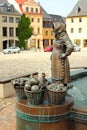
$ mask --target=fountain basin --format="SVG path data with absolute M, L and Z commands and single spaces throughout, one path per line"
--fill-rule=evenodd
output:
M 87 128 L 87 71 L 85 70 L 81 70 L 79 71 L 74 73 L 71 77 L 72 82 L 73 86 L 73 88 L 67 92 L 74 97 L 74 105 L 72 109 L 71 116 L 72 114 L 72 129 L 70 130 L 86 130 Z
M 50 104 L 46 96 L 42 104 L 38 105 L 28 104 L 30 103 L 26 100 L 17 100 L 16 103 L 16 122 L 17 129 L 15 130 L 49 130 L 47 129 L 54 130 L 86 130 L 87 128 L 87 114 L 86 91 L 87 93 L 86 89 L 87 87 L 85 86 L 84 88 L 84 82 L 86 86 L 86 83 L 87 79 L 84 78 L 87 78 L 87 71 L 85 70 L 86 71 L 82 70 L 84 71 L 79 71 L 71 75 L 71 78 L 72 82 L 71 82 L 74 86 L 70 91 L 69 89 L 67 96 L 66 94 L 65 101 L 64 100 L 63 104 L 59 105 L 54 104 Z M 73 92 L 76 92 L 76 96 L 77 96 L 75 99 L 75 93 Z M 73 97 L 74 99 L 74 106 L 73 103 Z M 85 92 L 85 97 L 83 93 L 83 92 Z M 81 90 L 82 90 L 81 94 L 80 91 Z M 77 90 L 79 89 L 80 87 L 80 90 Z M 77 93 L 78 91 L 79 93 L 79 94 Z M 85 100 L 82 99 L 86 98 L 85 99 Z M 74 89 L 75 91 L 72 90 Z M 85 79 L 85 83 L 84 81 Z M 71 95 L 73 96 L 70 96 Z
M 87 128 L 87 107 L 83 107 L 79 106 L 81 107 L 74 106 L 72 109 L 72 130 L 86 130 Z
M 73 84 L 73 88 L 69 90 L 68 89 L 68 94 L 72 96 L 74 99 L 74 104 L 72 108 L 71 114 L 71 118 L 72 122 L 71 125 L 72 123 L 70 130 L 86 130 L 87 128 L 87 70 L 83 69 L 80 70 L 72 71 L 71 76 L 71 84 Z M 49 79 L 50 81 L 52 80 L 50 79 Z

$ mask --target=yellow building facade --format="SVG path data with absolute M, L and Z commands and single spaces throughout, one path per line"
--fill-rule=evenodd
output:
M 28 0 L 28 1 L 23 3 L 23 4 L 20 5 L 20 8 L 23 14 L 24 14 L 28 17 L 30 18 L 32 29 L 33 27 L 33 34 L 29 40 L 28 38 L 27 44 L 27 48 L 31 49 L 32 48 L 38 49 L 41 50 L 43 49 L 43 33 L 42 35 L 43 31 L 43 27 L 42 22 L 43 24 L 43 18 L 39 3 L 37 3 L 33 0 Z
M 27 48 L 32 49 L 30 48 L 35 48 L 37 50 L 43 50 L 46 46 L 50 46 L 53 45 L 54 36 L 53 34 L 52 23 L 55 22 L 59 21 L 63 22 L 62 17 L 55 15 L 54 16 L 47 13 L 40 4 L 41 3 L 36 3 L 35 0 L 23 0 L 22 2 L 19 0 L 15 0 L 18 1 L 19 6 L 22 13 L 23 14 L 24 14 L 28 17 L 29 17 L 31 21 L 31 25 L 33 28 L 33 34 L 30 39 L 29 38 L 27 42 L 26 40 L 27 44 Z M 56 19 L 57 21 L 54 20 Z
M 53 33 L 53 29 L 51 28 L 43 28 L 43 47 L 46 48 L 44 47 L 53 45 L 54 36 Z

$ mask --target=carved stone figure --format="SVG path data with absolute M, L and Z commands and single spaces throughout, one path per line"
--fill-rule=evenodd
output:
M 64 84 L 64 86 L 67 86 L 67 83 L 70 82 L 70 72 L 69 65 L 68 56 L 72 53 L 73 49 L 73 46 L 71 40 L 70 40 L 68 35 L 66 31 L 66 27 L 65 24 L 59 22 L 55 22 L 53 25 L 53 29 L 55 37 L 54 43 L 54 47 L 51 57 L 51 64 L 52 80 L 57 82 L 60 83 Z

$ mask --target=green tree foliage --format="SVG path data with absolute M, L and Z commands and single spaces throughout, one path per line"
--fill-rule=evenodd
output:
M 24 13 L 21 17 L 21 18 L 18 24 L 18 35 L 19 43 L 18 43 L 20 48 L 24 48 L 25 50 L 26 46 L 26 40 L 28 40 L 31 36 L 33 33 L 33 29 L 30 25 L 31 23 L 29 18 L 25 16 L 25 15 Z

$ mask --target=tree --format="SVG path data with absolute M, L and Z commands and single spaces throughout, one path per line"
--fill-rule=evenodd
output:
M 33 33 L 33 29 L 30 25 L 31 23 L 29 18 L 25 16 L 25 15 L 24 13 L 21 17 L 21 18 L 18 24 L 18 36 L 19 42 L 18 43 L 20 48 L 24 48 L 25 50 L 26 46 L 26 40 L 28 40 L 31 36 Z

